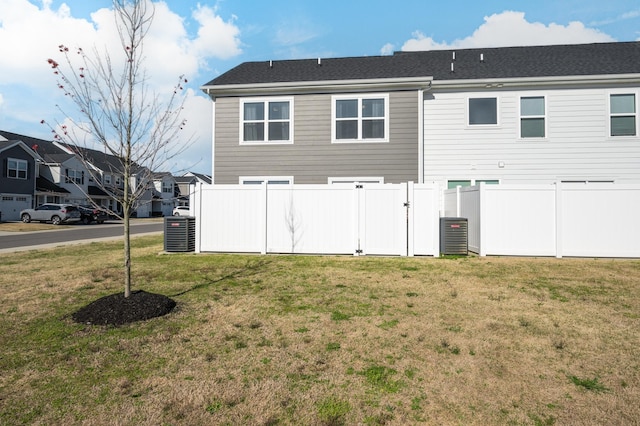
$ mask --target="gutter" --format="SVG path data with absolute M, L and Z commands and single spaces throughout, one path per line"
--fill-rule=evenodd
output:
M 543 86 L 547 87 L 552 86 L 577 86 L 611 84 L 640 84 L 640 74 L 634 74 L 625 74 L 585 75 L 581 76 L 577 75 L 565 76 L 501 78 L 475 79 L 463 79 L 437 80 L 433 81 L 434 88 L 441 89 L 472 89 L 518 87 L 525 87 L 529 88 Z
M 408 90 L 430 90 L 432 83 L 433 77 L 427 76 L 423 77 L 413 77 L 394 79 L 333 80 L 317 81 L 309 81 L 245 84 L 215 85 L 202 86 L 201 89 L 213 99 L 218 96 L 231 96 L 274 95 L 285 94 L 292 95 L 299 94 L 336 92 L 345 93 L 363 91 Z

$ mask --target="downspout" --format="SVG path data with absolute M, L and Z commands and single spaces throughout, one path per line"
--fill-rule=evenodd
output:
M 215 96 L 212 96 L 208 90 L 207 92 L 210 97 L 212 101 L 212 153 L 211 162 L 212 160 L 211 167 L 211 184 L 215 184 L 215 161 L 216 133 L 215 135 L 216 127 L 216 101 Z
M 418 183 L 424 183 L 424 93 L 425 89 L 419 89 L 418 92 Z

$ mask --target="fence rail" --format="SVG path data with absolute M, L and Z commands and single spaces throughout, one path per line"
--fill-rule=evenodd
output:
M 436 185 L 420 185 L 411 182 L 402 184 L 382 184 L 288 185 L 198 185 L 192 199 L 196 220 L 196 252 L 233 252 L 376 255 L 426 255 L 435 256 L 439 255 L 438 207 L 439 191 Z
M 196 217 L 196 252 L 288 253 L 413 256 L 417 255 L 438 256 L 440 252 L 439 217 L 467 217 L 469 250 L 483 256 L 491 255 L 605 257 L 640 257 L 640 185 L 596 184 L 510 185 L 484 185 L 441 191 L 435 184 L 402 184 L 272 185 L 198 185 L 191 201 Z
M 640 257 L 640 185 L 602 184 L 576 184 L 558 183 L 553 185 L 482 185 L 444 191 L 445 215 L 457 214 L 468 218 L 470 250 L 482 256 L 491 255 L 502 255 L 600 257 Z

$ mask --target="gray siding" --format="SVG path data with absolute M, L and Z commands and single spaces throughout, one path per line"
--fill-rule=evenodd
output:
M 220 98 L 216 99 L 214 172 L 216 184 L 237 184 L 240 176 L 293 176 L 295 184 L 326 184 L 328 177 L 383 177 L 386 184 L 418 180 L 418 95 L 416 91 L 389 92 L 389 143 L 331 143 L 331 94 L 298 95 L 294 97 L 294 143 L 281 145 L 243 145 L 239 144 L 240 118 L 240 98 Z
M 35 163 L 33 157 L 28 154 L 20 147 L 14 147 L 0 153 L 0 193 L 24 194 L 33 195 L 35 187 Z M 9 157 L 27 161 L 28 165 L 27 176 L 27 180 L 23 179 L 7 178 L 7 161 Z

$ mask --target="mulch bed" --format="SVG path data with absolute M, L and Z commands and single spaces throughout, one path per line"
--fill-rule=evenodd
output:
M 72 314 L 72 318 L 75 322 L 93 325 L 122 325 L 138 321 L 141 321 L 165 315 L 171 312 L 176 305 L 175 301 L 168 297 L 163 295 L 151 293 L 139 290 L 131 292 L 130 297 L 125 298 L 123 292 L 103 297 L 91 303 Z

